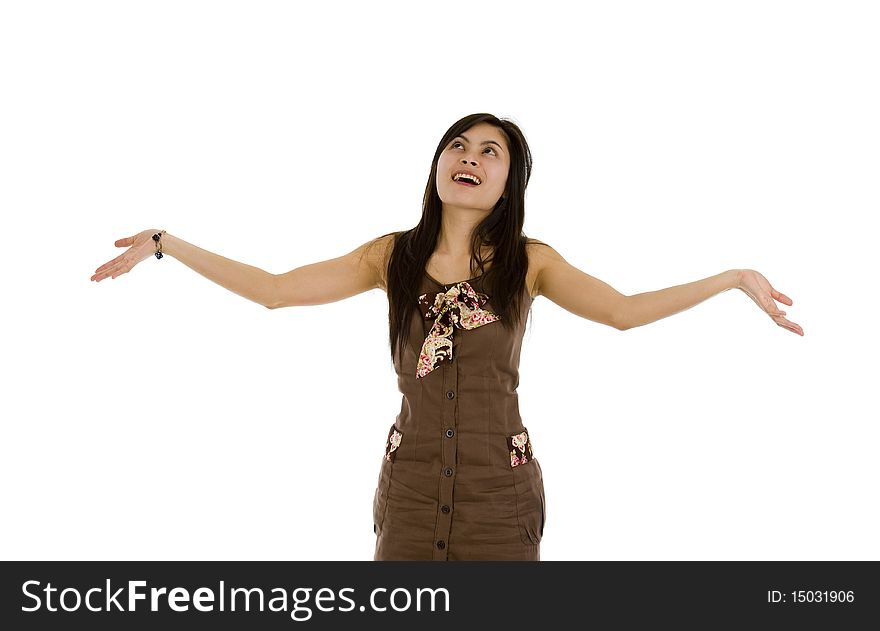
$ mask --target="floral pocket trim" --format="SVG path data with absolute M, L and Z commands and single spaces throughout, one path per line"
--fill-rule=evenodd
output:
M 532 446 L 527 431 L 524 431 L 518 434 L 507 437 L 508 448 L 510 453 L 511 467 L 515 467 L 530 462 L 533 458 Z
M 390 462 L 393 462 L 396 456 L 396 451 L 401 442 L 403 435 L 393 424 L 386 440 L 385 453 L 384 458 Z

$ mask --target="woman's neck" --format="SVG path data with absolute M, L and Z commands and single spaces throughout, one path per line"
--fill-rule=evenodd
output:
M 490 212 L 479 213 L 475 210 L 444 206 L 442 212 L 441 227 L 434 253 L 452 259 L 470 258 L 472 245 L 471 241 L 474 229 Z

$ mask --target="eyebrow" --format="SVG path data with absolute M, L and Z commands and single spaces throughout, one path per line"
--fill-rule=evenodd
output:
M 493 144 L 503 151 L 503 149 L 499 143 L 493 140 L 482 141 L 481 145 Z M 461 134 L 456 138 L 461 138 L 467 142 L 471 142 L 470 141 L 467 137 L 462 134 Z

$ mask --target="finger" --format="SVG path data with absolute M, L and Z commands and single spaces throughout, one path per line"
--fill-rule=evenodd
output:
M 101 275 L 106 276 L 108 272 L 112 272 L 112 270 L 121 265 L 124 264 L 124 260 L 116 260 L 102 266 L 95 271 L 96 275 L 100 274 Z
M 771 294 L 774 299 L 790 306 L 793 305 L 792 299 L 771 287 Z
M 799 335 L 803 336 L 803 329 L 798 325 L 790 321 L 783 317 L 774 318 L 774 319 L 778 325 L 791 331 Z
M 98 282 L 105 279 L 109 276 L 110 272 L 106 270 L 101 272 L 96 272 L 91 278 L 91 280 Z
M 114 279 L 120 276 L 129 272 L 131 268 L 125 267 L 121 267 L 113 272 L 109 278 Z
M 118 264 L 113 266 L 94 276 L 95 280 L 99 281 L 105 279 L 109 277 L 114 278 L 123 272 L 121 270 L 126 270 L 126 268 L 130 269 L 131 268 L 124 264 Z
M 95 271 L 91 278 L 91 280 L 99 281 L 106 277 L 106 272 L 108 268 L 104 266 Z
M 779 308 L 776 303 L 770 296 L 764 295 L 761 299 L 760 304 L 765 312 L 766 312 L 772 316 L 780 315 L 781 312 Z
M 114 244 L 117 247 L 125 247 L 133 245 L 135 236 L 130 237 L 122 238 L 115 241 Z
M 121 254 L 115 258 L 96 269 L 96 273 L 107 269 L 121 262 L 125 256 L 125 254 Z
M 785 314 L 786 312 L 781 310 L 774 300 L 768 296 L 764 296 L 759 304 L 760 304 L 765 312 L 772 317 L 780 316 Z

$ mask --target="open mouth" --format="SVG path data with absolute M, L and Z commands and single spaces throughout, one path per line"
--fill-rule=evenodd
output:
M 477 186 L 481 184 L 481 180 L 476 176 L 468 173 L 460 172 L 456 173 L 452 176 L 452 180 L 462 185 L 469 186 Z

